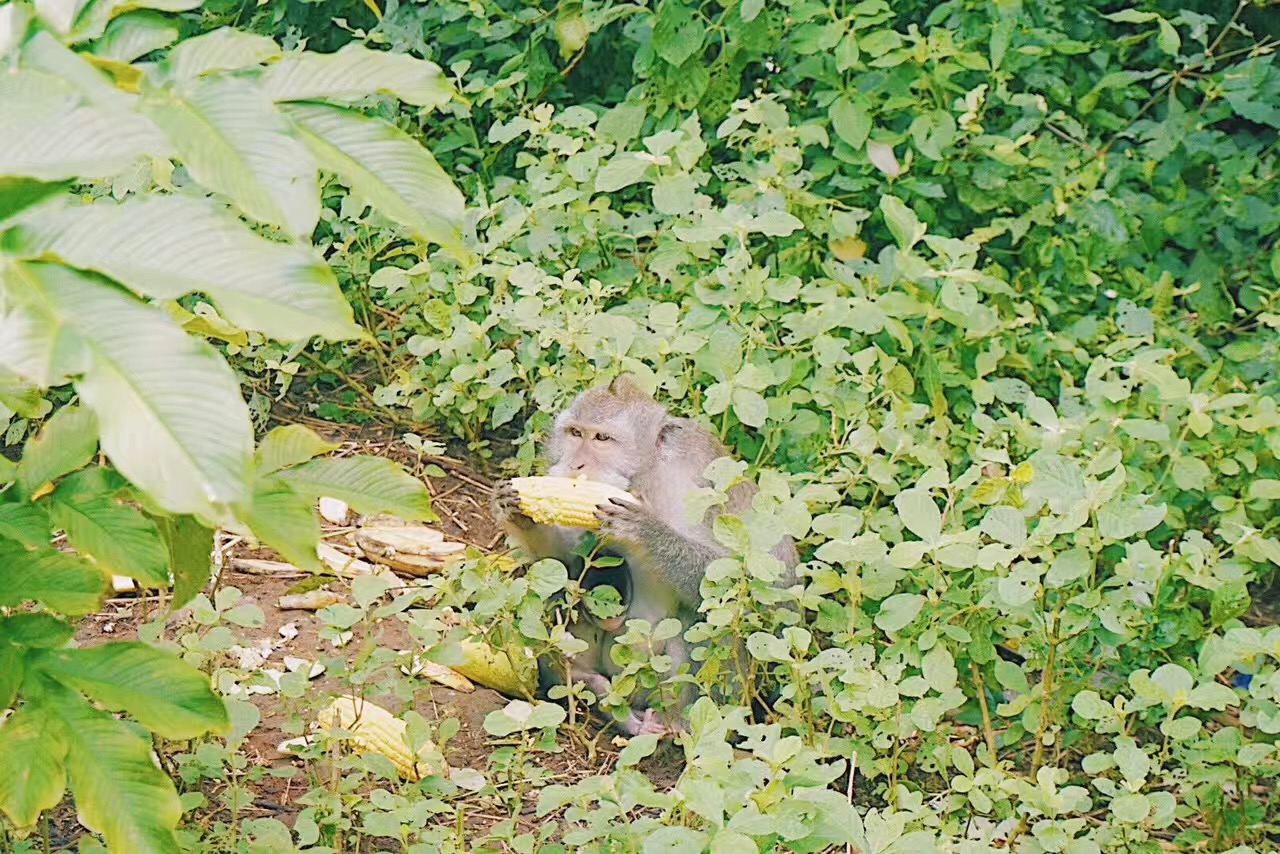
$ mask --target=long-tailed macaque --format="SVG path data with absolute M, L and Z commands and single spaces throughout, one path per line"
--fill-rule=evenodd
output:
M 699 524 L 686 522 L 686 496 L 709 483 L 703 474 L 709 463 L 729 453 L 722 443 L 698 423 L 672 415 L 626 376 L 583 392 L 555 419 L 546 454 L 549 476 L 584 477 L 628 490 L 636 502 L 614 500 L 598 509 L 602 551 L 622 559 L 621 567 L 592 570 L 583 585 L 612 584 L 622 595 L 626 613 L 609 621 L 588 618 L 589 625 L 574 627 L 574 633 L 591 647 L 570 662 L 569 679 L 584 682 L 598 697 L 609 691 L 610 677 L 618 671 L 609 652 L 626 619 L 642 619 L 652 624 L 676 616 L 686 631 L 696 620 L 701 603 L 700 586 L 709 563 L 729 553 L 712 535 L 712 522 L 722 511 L 737 516 L 749 509 L 756 487 L 744 481 L 729 489 L 726 505 L 709 509 Z M 537 524 L 520 512 L 518 499 L 508 481 L 498 484 L 491 507 L 495 518 L 511 538 L 535 559 L 554 558 L 581 574 L 582 559 L 574 552 L 584 530 Z M 670 727 L 657 721 L 654 711 L 646 708 L 643 715 L 633 712 L 621 727 L 630 734 L 669 732 Z M 792 538 L 784 535 L 772 552 L 787 568 L 779 584 L 790 586 L 798 558 Z M 671 658 L 674 672 L 691 658 L 683 636 L 668 641 L 664 651 Z M 687 705 L 689 685 L 684 685 L 678 708 Z M 540 668 L 545 683 L 555 684 L 546 668 Z

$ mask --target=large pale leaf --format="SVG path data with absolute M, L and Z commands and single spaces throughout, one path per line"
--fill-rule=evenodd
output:
M 37 701 L 29 703 L 16 711 L 0 725 L 0 808 L 17 827 L 28 827 L 34 824 L 42 812 L 55 806 L 60 802 L 66 787 L 64 764 L 68 749 L 66 735 L 58 719 Z
M 339 176 L 356 196 L 372 206 L 381 214 L 404 226 L 421 239 L 453 248 L 461 244 L 460 226 L 465 207 L 465 199 L 428 150 L 402 131 L 386 122 L 369 118 L 351 110 L 320 104 L 291 104 L 282 107 L 303 130 L 303 138 L 322 168 Z
M 315 499 L 304 493 L 296 492 L 277 478 L 268 478 L 257 484 L 247 521 L 255 537 L 275 550 L 286 560 L 304 569 L 324 572 L 324 565 L 317 556 L 316 545 L 322 534 L 315 507 Z
M 296 340 L 318 335 L 337 341 L 362 336 L 330 267 L 308 247 L 271 241 L 255 234 L 242 223 L 206 201 L 170 196 L 151 196 L 119 203 L 103 200 L 96 204 L 42 209 L 23 219 L 9 241 L 13 251 L 31 256 L 54 255 L 73 266 L 99 271 L 147 296 L 171 300 L 193 292 L 208 295 L 231 323 L 283 340 Z
M 351 42 L 334 53 L 299 52 L 288 55 L 264 74 L 262 83 L 269 96 L 277 102 L 319 100 L 352 102 L 361 100 L 373 92 L 390 94 L 407 103 L 423 107 L 439 107 L 449 102 L 455 91 L 435 63 L 403 53 L 373 50 L 357 42 Z
M 0 539 L 0 607 L 17 607 L 29 601 L 37 601 L 58 612 L 73 616 L 91 613 L 97 609 L 107 586 L 107 576 L 99 569 L 76 557 L 48 548 L 28 549 L 12 541 Z
M 48 650 L 31 659 L 29 667 L 85 694 L 109 710 L 126 712 L 150 730 L 170 739 L 190 739 L 212 732 L 222 732 L 230 725 L 223 700 L 212 690 L 209 677 L 174 654 L 139 642 L 116 642 L 83 649 Z
M 131 111 L 136 98 L 116 86 L 110 78 L 79 54 L 71 50 L 48 33 L 42 31 L 37 33 L 24 44 L 21 53 L 21 63 L 24 70 L 43 72 L 57 77 L 75 89 L 91 105 L 109 110 Z
M 79 554 L 91 557 L 97 565 L 113 573 L 133 578 L 148 587 L 168 587 L 168 554 L 154 524 L 137 509 L 114 502 L 108 495 L 88 487 L 93 479 L 76 476 L 60 484 L 49 500 L 49 512 L 54 523 L 66 533 L 68 542 Z
M 149 493 L 159 505 L 170 512 L 222 517 L 220 505 L 238 504 L 248 498 L 246 483 L 252 460 L 252 427 L 235 375 L 211 346 L 182 332 L 159 310 L 144 304 L 109 283 L 58 265 L 46 263 L 13 263 L 19 274 L 9 276 L 4 292 L 22 301 L 27 314 L 40 320 L 40 326 L 19 344 L 36 350 L 29 355 L 0 337 L 0 360 L 14 371 L 61 347 L 73 347 L 82 364 L 76 384 L 82 400 L 98 417 L 101 447 L 120 472 Z M 39 335 L 52 335 L 56 344 L 51 345 Z
M 25 674 L 25 651 L 0 637 L 0 709 L 6 709 L 12 706 L 16 698 Z M 5 798 L 3 794 L 3 782 L 0 782 L 0 811 L 5 809 Z M 0 743 L 3 743 L 3 730 L 0 728 Z M 4 760 L 0 757 L 0 769 Z
M 325 496 L 343 500 L 358 512 L 365 514 L 390 513 L 408 519 L 434 521 L 438 518 L 431 509 L 430 496 L 423 483 L 392 461 L 381 457 L 359 456 L 313 460 L 279 472 L 278 477 L 292 488 L 314 500 Z
M 76 21 L 70 35 L 70 41 L 79 42 L 95 39 L 103 34 L 109 22 L 118 16 L 128 11 L 140 9 L 152 9 L 161 11 L 178 12 L 197 9 L 205 0 L 91 0 Z
M 109 177 L 123 170 L 145 155 L 166 156 L 172 148 L 152 122 L 129 110 L 100 108 L 84 104 L 81 95 L 53 76 L 33 71 L 24 72 L 0 76 L 0 138 L 0 176 L 25 177 L 46 181 Z
M 11 2 L 0 6 L 0 57 L 4 57 L 19 45 L 27 30 L 31 17 L 30 7 L 23 4 Z
M 334 451 L 339 447 L 338 443 L 327 441 L 310 429 L 301 425 L 283 425 L 273 429 L 264 436 L 256 452 L 257 470 L 260 475 L 273 472 L 281 468 L 305 462 L 317 456 Z
M 228 196 L 249 216 L 279 226 L 294 236 L 310 236 L 318 220 L 320 205 L 315 163 L 302 143 L 290 132 L 289 125 L 259 87 L 247 81 L 226 77 L 192 79 L 143 98 L 141 109 L 165 131 L 191 176 L 203 185 Z
M 33 0 L 33 4 L 37 17 L 46 25 L 55 32 L 61 35 L 69 33 L 81 13 L 89 4 L 90 0 Z
M 227 27 L 223 27 L 183 41 L 166 56 L 165 64 L 174 79 L 188 79 L 218 71 L 236 70 L 260 64 L 278 58 L 281 54 L 281 49 L 271 38 Z
M 123 722 L 91 706 L 73 692 L 60 686 L 51 685 L 46 713 L 59 718 L 67 738 L 66 771 L 80 819 L 88 829 L 102 834 L 110 851 L 134 854 L 177 854 L 180 850 L 173 831 L 183 811 L 172 781 L 153 761 L 151 740 L 141 738 Z
M 0 538 L 6 538 L 33 548 L 48 546 L 51 539 L 50 531 L 51 521 L 43 506 L 32 504 L 26 501 L 0 501 Z
M 137 11 L 120 16 L 111 21 L 102 37 L 93 44 L 92 51 L 95 56 L 130 63 L 151 52 L 165 47 L 177 40 L 180 32 L 174 18 L 152 11 Z
M 91 411 L 75 405 L 63 407 L 49 419 L 36 437 L 25 445 L 17 473 L 18 486 L 29 496 L 45 484 L 83 467 L 92 461 L 98 447 L 96 419 Z
M 70 186 L 70 182 L 45 182 L 24 178 L 0 176 L 0 226 L 17 214 L 43 202 L 66 190 Z
M 175 580 L 169 610 L 174 611 L 184 606 L 200 592 L 210 580 L 213 566 L 214 531 L 202 524 L 193 516 L 161 516 L 154 519 L 168 553 L 169 567 Z

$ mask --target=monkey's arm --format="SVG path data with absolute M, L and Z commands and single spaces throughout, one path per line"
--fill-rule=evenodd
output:
M 700 585 L 709 564 L 728 553 L 724 548 L 690 536 L 673 528 L 642 505 L 613 499 L 609 504 L 600 506 L 598 513 L 602 521 L 601 534 L 625 545 L 629 565 L 633 574 L 645 576 L 665 587 L 674 590 L 682 603 L 696 610 L 701 602 Z
M 574 561 L 581 561 L 573 552 L 573 538 L 566 530 L 553 526 L 536 523 L 519 510 L 519 498 L 507 480 L 497 486 L 490 505 L 491 514 L 500 527 L 523 549 L 536 560 L 551 558 L 559 560 L 572 570 Z

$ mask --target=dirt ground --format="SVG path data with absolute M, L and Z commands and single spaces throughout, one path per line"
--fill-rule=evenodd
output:
M 335 652 L 320 636 L 321 622 L 312 611 L 280 609 L 279 597 L 310 574 L 299 571 L 278 576 L 239 571 L 235 564 L 241 559 L 280 560 L 275 554 L 220 535 L 218 559 L 222 567 L 214 582 L 217 587 L 235 587 L 244 593 L 241 603 L 260 606 L 266 618 L 261 628 L 234 628 L 239 646 L 270 645 L 271 653 L 262 666 L 282 669 L 286 656 L 312 661 Z M 505 548 L 487 508 L 490 480 L 465 464 L 448 458 L 417 458 L 411 449 L 390 435 L 369 434 L 353 436 L 348 432 L 340 454 L 356 453 L 389 456 L 420 477 L 431 464 L 446 470 L 444 477 L 425 477 L 440 522 L 433 524 L 449 538 L 489 551 Z M 506 705 L 509 699 L 478 684 L 471 694 L 432 684 L 416 692 L 412 707 L 430 721 L 456 718 L 462 726 L 444 749 L 450 767 L 468 767 L 485 772 L 493 745 L 487 744 L 482 722 L 487 714 Z M 272 769 L 304 766 L 302 761 L 278 751 L 279 744 L 297 734 L 284 731 L 290 702 L 273 693 L 251 697 L 263 717 L 242 748 L 251 766 Z M 163 602 L 128 595 L 109 600 L 102 612 L 85 619 L 76 638 L 81 645 L 136 638 L 138 624 L 145 623 Z M 609 732 L 595 738 L 590 747 L 566 743 L 564 751 L 539 757 L 544 769 L 564 784 L 610 769 L 617 754 Z M 244 818 L 271 816 L 290 824 L 301 807 L 294 799 L 307 791 L 306 775 L 294 774 L 292 779 L 269 775 L 254 785 L 254 802 L 239 814 Z M 377 645 L 402 651 L 413 645 L 403 624 L 393 618 L 377 624 Z M 482 835 L 486 827 L 510 817 L 478 801 L 467 810 L 467 827 Z M 68 802 L 59 812 L 55 835 L 70 843 L 79 831 Z M 532 814 L 538 789 L 532 787 L 518 823 L 533 831 L 543 822 Z M 337 681 L 321 676 L 310 683 L 312 692 L 319 694 L 339 690 Z M 654 768 L 658 777 L 673 782 L 678 774 L 668 759 Z M 405 706 L 392 697 L 372 695 L 368 698 L 400 713 Z M 169 617 L 170 638 L 188 619 L 182 610 Z M 186 820 L 207 821 L 228 817 L 215 812 L 201 817 L 189 815 Z M 325 523 L 326 536 L 336 541 L 343 531 Z M 600 734 L 593 726 L 587 737 Z M 344 584 L 330 585 L 340 593 Z M 217 800 L 209 791 L 211 806 Z

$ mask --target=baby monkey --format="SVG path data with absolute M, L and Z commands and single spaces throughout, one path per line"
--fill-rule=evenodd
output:
M 729 553 L 712 535 L 713 521 L 722 511 L 737 516 L 749 509 L 756 487 L 746 482 L 731 487 L 725 507 L 711 507 L 697 525 L 686 522 L 685 499 L 695 490 L 709 485 L 703 473 L 711 462 L 729 453 L 722 443 L 698 423 L 674 416 L 625 376 L 583 392 L 555 419 L 546 452 L 549 476 L 583 477 L 627 490 L 637 501 L 613 500 L 597 509 L 603 553 L 622 559 L 621 566 L 590 570 L 583 587 L 609 584 L 618 589 L 627 611 L 619 617 L 603 620 L 586 615 L 589 625 L 571 628 L 590 647 L 570 662 L 569 680 L 583 682 L 599 697 L 608 692 L 612 675 L 619 671 L 608 652 L 627 619 L 642 619 L 653 625 L 666 618 L 677 617 L 686 631 L 696 621 L 701 603 L 700 586 L 709 563 Z M 584 533 L 583 529 L 538 524 L 519 511 L 519 500 L 508 481 L 497 485 L 491 507 L 495 519 L 508 535 L 535 559 L 555 558 L 580 577 L 583 563 L 574 550 Z M 658 721 L 653 709 L 646 709 L 642 716 L 634 712 L 620 726 L 631 735 L 669 732 L 672 728 Z M 779 584 L 792 585 L 798 557 L 792 538 L 784 535 L 772 552 L 787 568 Z M 672 659 L 672 673 L 690 660 L 688 643 L 681 635 L 666 642 L 665 653 Z M 677 710 L 689 704 L 691 685 L 683 685 Z M 560 681 L 541 668 L 544 687 Z

